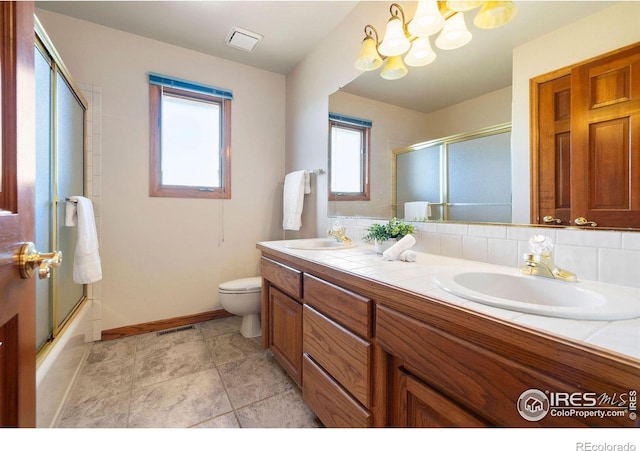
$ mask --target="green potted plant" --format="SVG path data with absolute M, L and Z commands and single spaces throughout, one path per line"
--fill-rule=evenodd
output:
M 364 240 L 370 242 L 374 242 L 376 252 L 381 253 L 387 248 L 394 244 L 394 242 L 414 232 L 415 228 L 412 224 L 409 224 L 399 220 L 397 218 L 393 218 L 387 222 L 389 223 L 378 224 L 380 223 L 373 224 L 367 228 L 367 233 L 364 237 Z

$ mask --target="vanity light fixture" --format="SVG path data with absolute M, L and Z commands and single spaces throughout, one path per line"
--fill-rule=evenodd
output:
M 445 50 L 457 49 L 465 45 L 471 40 L 472 36 L 465 24 L 464 12 L 483 6 L 474 18 L 474 24 L 479 28 L 487 29 L 496 28 L 507 23 L 516 15 L 517 9 L 511 1 L 419 0 L 414 18 L 407 24 L 403 8 L 397 2 L 390 5 L 391 16 L 386 27 L 384 38 L 380 42 L 376 28 L 371 25 L 364 26 L 365 38 L 362 43 L 361 52 L 355 63 L 356 68 L 363 71 L 377 70 L 383 63 L 383 59 L 387 60 L 381 72 L 382 78 L 393 80 L 401 78 L 409 72 L 406 66 L 416 67 L 428 65 L 436 59 L 436 55 L 431 46 L 429 36 L 440 33 L 434 44 L 439 48 Z

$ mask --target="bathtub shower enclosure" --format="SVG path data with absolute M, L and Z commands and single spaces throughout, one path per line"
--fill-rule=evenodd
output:
M 86 286 L 73 283 L 73 259 L 78 228 L 65 226 L 65 211 L 67 199 L 72 196 L 84 194 L 84 167 L 86 119 L 87 102 L 75 85 L 69 73 L 43 29 L 36 18 L 35 37 L 36 123 L 36 142 L 35 243 L 37 249 L 55 249 L 63 252 L 63 264 L 53 271 L 50 278 L 36 281 L 36 335 L 38 350 L 38 363 L 40 364 L 67 323 L 86 298 Z

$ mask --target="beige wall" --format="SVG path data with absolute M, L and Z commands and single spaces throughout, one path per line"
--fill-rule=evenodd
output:
M 217 287 L 221 281 L 259 275 L 259 253 L 254 246 L 258 241 L 282 238 L 282 186 L 284 170 L 285 103 L 285 76 L 264 71 L 38 9 L 37 14 L 76 81 L 102 88 L 102 142 L 94 144 L 101 146 L 101 250 L 103 268 L 101 316 L 103 330 L 134 324 L 209 311 L 218 308 Z M 150 71 L 231 89 L 234 94 L 232 109 L 232 200 L 150 198 L 148 194 L 148 75 Z

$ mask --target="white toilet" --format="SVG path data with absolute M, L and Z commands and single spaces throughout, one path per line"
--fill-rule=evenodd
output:
M 256 337 L 261 335 L 261 323 L 260 319 L 261 305 L 261 291 L 262 281 L 261 277 L 252 277 L 227 281 L 219 285 L 219 302 L 226 311 L 235 315 L 242 316 L 242 323 L 240 329 L 240 333 L 245 337 L 249 338 Z

